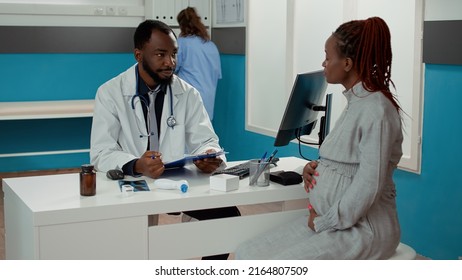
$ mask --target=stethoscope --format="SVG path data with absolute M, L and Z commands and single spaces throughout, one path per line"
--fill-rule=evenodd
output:
M 136 91 L 135 95 L 131 98 L 131 106 L 133 110 L 134 113 L 135 111 L 135 98 L 138 97 L 141 103 L 143 103 L 146 107 L 147 112 L 147 116 L 146 118 L 148 123 L 148 127 L 150 131 L 151 130 L 150 119 L 150 109 L 148 105 L 149 103 L 143 95 L 142 97 L 139 93 L 139 72 L 138 65 L 135 66 L 136 86 Z M 169 84 L 168 84 L 170 99 L 170 115 L 167 119 L 166 122 L 168 126 L 169 127 L 173 129 L 177 124 L 176 120 L 173 113 L 173 102 L 171 85 Z M 155 133 L 151 131 L 147 135 L 142 133 L 142 131 L 139 126 L 138 122 L 136 122 L 138 129 L 140 133 L 140 138 L 153 136 Z

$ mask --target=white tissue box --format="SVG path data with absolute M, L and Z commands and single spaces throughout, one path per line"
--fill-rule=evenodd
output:
M 220 174 L 216 175 L 210 176 L 210 189 L 221 191 L 225 191 L 226 192 L 236 190 L 239 188 L 239 177 L 234 175 L 224 174 Z

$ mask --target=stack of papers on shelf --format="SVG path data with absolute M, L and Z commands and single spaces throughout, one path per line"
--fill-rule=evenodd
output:
M 166 163 L 164 165 L 166 169 L 175 168 L 179 168 L 183 167 L 188 164 L 193 163 L 194 161 L 203 159 L 208 158 L 214 158 L 221 155 L 229 153 L 222 150 L 219 151 L 214 153 L 213 153 L 194 155 L 186 155 L 181 159 L 174 161 Z

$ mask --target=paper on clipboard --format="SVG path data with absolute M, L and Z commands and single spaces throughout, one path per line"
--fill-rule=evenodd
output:
M 185 157 L 181 159 L 174 161 L 163 164 L 166 169 L 176 168 L 180 168 L 183 167 L 188 164 L 192 163 L 197 160 L 208 158 L 214 158 L 221 155 L 229 153 L 222 150 L 219 151 L 214 153 L 213 153 L 194 155 L 185 155 Z

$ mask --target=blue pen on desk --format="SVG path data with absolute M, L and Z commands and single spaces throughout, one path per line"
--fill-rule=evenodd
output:
M 268 159 L 267 163 L 270 164 L 278 151 L 278 149 L 275 149 L 272 153 Z
M 268 158 L 267 160 L 263 160 L 263 157 L 260 163 L 264 162 L 263 163 L 263 164 L 258 167 L 257 171 L 254 176 L 255 177 L 250 178 L 250 183 L 251 185 L 255 183 L 258 179 L 258 178 L 262 173 L 268 166 L 271 162 L 278 151 L 276 148 Z M 266 153 L 264 155 L 266 158 Z
M 261 158 L 259 162 L 260 162 L 260 163 L 265 161 L 266 159 L 267 152 L 265 152 Z

